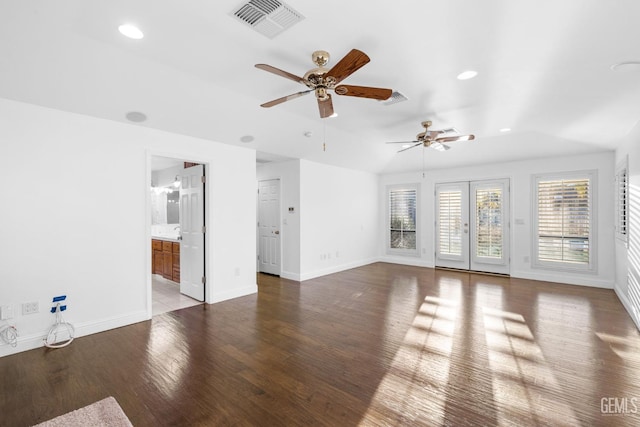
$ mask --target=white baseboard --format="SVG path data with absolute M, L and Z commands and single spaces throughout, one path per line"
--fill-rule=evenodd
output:
M 640 319 L 637 319 L 634 315 L 634 311 L 633 311 L 631 303 L 626 295 L 620 288 L 616 282 L 614 287 L 614 291 L 624 307 L 627 312 L 635 324 L 639 331 L 640 329 Z
M 258 289 L 257 283 L 252 285 L 219 293 L 212 292 L 211 299 L 212 301 L 211 304 L 224 301 L 257 293 Z
M 614 289 L 614 282 L 609 280 L 595 278 L 589 275 L 579 276 L 568 276 L 558 272 L 536 271 L 512 271 L 510 276 L 516 278 L 520 278 L 532 280 L 545 281 L 557 283 L 575 285 L 609 289 Z
M 377 258 L 371 258 L 373 259 L 362 260 L 338 265 L 306 273 L 301 273 L 299 281 L 309 280 L 315 278 L 355 268 L 374 263 L 380 260 Z
M 300 275 L 301 274 L 283 271 L 282 271 L 280 275 L 280 277 L 286 279 L 296 281 L 301 281 L 300 279 Z
M 144 321 L 149 320 L 148 312 L 146 310 L 115 317 L 102 319 L 78 324 L 73 324 L 75 331 L 74 339 L 76 338 L 117 328 Z M 18 342 L 16 347 L 5 345 L 0 346 L 0 357 L 9 355 L 42 347 L 44 346 L 44 340 L 48 333 L 49 329 L 24 336 L 18 336 Z
M 429 262 L 417 257 L 404 257 L 390 256 L 388 255 L 380 257 L 378 261 L 382 262 L 405 265 L 429 268 L 434 268 L 433 262 Z

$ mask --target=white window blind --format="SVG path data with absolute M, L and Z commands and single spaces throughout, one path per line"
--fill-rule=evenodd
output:
M 416 219 L 417 209 L 417 189 L 413 188 L 391 189 L 389 192 L 389 246 L 391 249 L 410 250 L 415 251 L 417 248 L 417 223 Z
M 438 221 L 439 245 L 439 253 L 441 254 L 461 256 L 462 252 L 462 191 L 454 190 L 456 191 L 439 191 L 438 198 L 439 207 L 438 211 L 439 215 Z
M 618 167 L 616 174 L 616 224 L 615 228 L 616 232 L 616 237 L 626 241 L 628 232 L 628 172 L 626 162 L 622 166 Z
M 476 234 L 477 238 L 476 245 L 476 257 L 502 258 L 503 254 L 503 218 L 502 214 L 503 196 L 503 192 L 501 188 L 478 188 L 476 191 Z
M 546 179 L 542 178 L 537 181 L 537 261 L 541 263 L 571 266 L 589 266 L 591 262 L 591 236 L 592 220 L 591 193 L 592 189 L 590 176 L 561 179 Z

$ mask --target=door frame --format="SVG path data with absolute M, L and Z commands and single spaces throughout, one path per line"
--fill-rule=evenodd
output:
M 151 319 L 153 315 L 152 298 L 152 264 L 151 235 L 151 196 L 150 191 L 152 180 L 152 157 L 157 156 L 171 158 L 185 162 L 190 162 L 202 164 L 204 168 L 204 174 L 210 179 L 211 175 L 210 170 L 210 162 L 188 153 L 166 152 L 149 149 L 145 149 L 145 180 L 144 184 L 145 204 L 145 225 L 144 229 L 145 253 L 145 282 L 147 306 L 147 319 Z M 208 221 L 208 213 L 211 212 L 210 207 L 212 196 L 210 192 L 212 185 L 204 185 L 204 219 L 207 229 L 204 238 L 204 249 L 203 254 L 204 270 L 207 281 L 204 285 L 204 303 L 211 303 L 210 299 L 211 267 L 208 258 L 210 251 L 210 236 L 212 233 L 211 227 Z
M 492 183 L 502 183 L 507 194 L 504 200 L 506 203 L 506 212 L 503 213 L 503 220 L 507 229 L 502 238 L 509 239 L 503 247 L 505 252 L 505 260 L 504 269 L 500 272 L 496 272 L 486 271 L 486 273 L 511 275 L 511 258 L 513 238 L 513 230 L 511 218 L 513 214 L 513 195 L 511 189 L 512 177 L 502 177 L 494 177 L 459 179 L 455 180 L 434 182 L 434 188 L 433 192 L 434 198 L 433 209 L 434 215 L 434 234 L 433 238 L 434 252 L 434 268 L 448 268 L 461 269 L 461 271 L 478 272 L 483 272 L 482 270 L 472 269 L 475 261 L 472 252 L 475 243 L 471 241 L 471 237 L 475 235 L 472 231 L 472 227 L 475 227 L 475 206 L 472 206 L 472 202 L 475 201 L 475 195 L 472 195 L 473 184 Z M 467 226 L 467 256 L 468 267 L 464 268 L 442 265 L 438 265 L 438 187 L 442 186 L 444 187 L 449 185 L 453 188 L 465 184 L 467 185 L 466 194 L 467 198 L 466 202 L 468 211 Z M 501 263 L 494 263 L 489 261 L 481 263 L 489 265 L 495 264 L 499 270 Z

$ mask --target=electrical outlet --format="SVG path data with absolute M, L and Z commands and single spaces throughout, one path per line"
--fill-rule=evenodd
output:
M 5 320 L 13 318 L 13 307 L 10 305 L 2 305 L 4 306 L 0 306 L 0 320 Z
M 35 302 L 31 302 L 23 303 L 22 306 L 22 314 L 25 315 L 37 313 L 39 312 L 39 304 L 36 300 Z

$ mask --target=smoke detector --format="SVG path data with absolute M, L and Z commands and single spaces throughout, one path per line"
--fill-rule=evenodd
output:
M 249 0 L 248 2 L 244 2 L 232 11 L 231 15 L 237 19 L 255 30 L 265 36 L 272 39 L 279 34 L 304 19 L 304 16 L 288 5 L 277 0 Z

